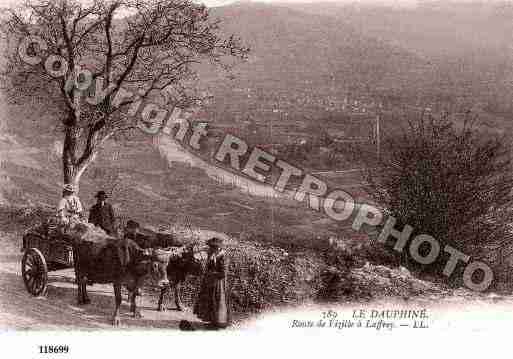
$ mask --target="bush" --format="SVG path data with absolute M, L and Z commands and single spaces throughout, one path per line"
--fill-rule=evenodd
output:
M 468 115 L 462 126 L 452 121 L 445 115 L 438 118 L 431 116 L 422 116 L 419 121 L 409 123 L 409 127 L 401 133 L 386 139 L 382 157 L 377 164 L 373 163 L 367 171 L 367 179 L 370 184 L 369 192 L 386 211 L 397 219 L 396 228 L 400 230 L 407 224 L 414 228 L 414 232 L 410 239 L 421 233 L 429 234 L 437 239 L 443 249 L 445 244 L 449 244 L 471 256 L 481 259 L 487 256 L 489 245 L 499 243 L 510 237 L 508 225 L 512 218 L 511 205 L 513 201 L 511 190 L 513 183 L 509 148 L 503 139 L 477 131 Z M 403 251 L 402 263 L 408 267 L 430 273 L 439 272 L 440 267 L 445 264 L 445 259 L 440 258 L 440 264 L 423 267 L 409 261 L 407 257 L 407 251 Z
M 404 268 L 398 267 L 393 269 L 380 265 L 370 264 L 363 255 L 371 250 L 370 246 L 345 246 L 329 244 L 325 245 L 324 250 L 319 249 L 289 252 L 282 248 L 265 244 L 230 240 L 226 247 L 227 254 L 230 263 L 228 276 L 231 308 L 235 318 L 241 318 L 284 305 L 295 305 L 314 302 L 339 302 L 358 301 L 386 296 L 394 296 L 402 298 L 428 294 L 445 294 L 450 293 L 438 285 L 416 279 Z M 200 284 L 200 277 L 188 277 L 182 291 L 182 297 L 185 303 L 192 306 L 197 296 Z
M 50 217 L 56 214 L 51 208 L 38 206 L 0 206 L 0 217 L 7 230 L 20 230 L 20 225 L 22 230 L 24 230 L 38 225 L 46 221 Z
M 314 253 L 289 253 L 282 248 L 243 242 L 233 243 L 226 246 L 227 257 L 229 261 L 228 282 L 230 289 L 230 302 L 232 311 L 239 317 L 263 311 L 279 305 L 296 304 L 314 300 L 321 286 L 320 274 L 325 265 L 321 257 Z M 199 288 L 199 278 L 191 277 L 186 280 L 184 291 L 183 301 L 192 306 Z

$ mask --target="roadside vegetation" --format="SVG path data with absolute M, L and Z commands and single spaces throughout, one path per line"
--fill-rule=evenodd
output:
M 438 297 L 449 296 L 455 292 L 446 286 L 416 279 L 405 267 L 391 267 L 388 263 L 392 260 L 383 248 L 376 248 L 370 240 L 351 241 L 322 238 L 310 238 L 299 244 L 290 242 L 290 238 L 278 238 L 274 241 L 248 232 L 238 237 L 230 236 L 226 238 L 226 249 L 229 260 L 230 305 L 236 319 L 240 320 L 256 314 L 289 306 L 327 302 L 336 303 L 368 301 L 385 298 L 412 298 L 425 296 Z M 22 236 L 25 230 L 36 225 L 53 214 L 49 209 L 29 206 L 0 206 L 0 232 L 13 234 L 1 240 L 19 241 L 20 243 L 9 243 L 10 246 L 20 247 Z M 204 244 L 209 235 L 203 230 L 183 222 L 152 225 L 151 230 L 159 229 L 172 234 L 186 243 Z M 189 276 L 182 287 L 182 299 L 186 305 L 192 306 L 197 296 L 201 278 L 194 276 Z
M 448 244 L 476 259 L 483 260 L 495 267 L 500 279 L 502 273 L 509 270 L 500 259 L 502 248 L 510 244 L 513 238 L 511 231 L 513 195 L 511 190 L 513 185 L 511 151 L 509 143 L 505 138 L 479 130 L 475 125 L 476 119 L 469 114 L 460 122 L 456 122 L 447 115 L 436 116 L 429 114 L 423 114 L 419 117 L 405 122 L 403 130 L 385 139 L 382 158 L 370 163 L 366 172 L 366 178 L 369 183 L 368 191 L 375 201 L 397 220 L 396 229 L 402 230 L 405 224 L 415 228 L 410 240 L 415 236 L 422 233 L 431 235 L 438 240 L 442 248 Z M 421 274 L 439 275 L 447 258 L 441 257 L 433 264 L 423 266 L 410 259 L 405 250 L 399 259 L 402 265 Z M 462 275 L 454 274 L 450 278 L 451 283 Z M 420 248 L 425 251 L 430 248 Z

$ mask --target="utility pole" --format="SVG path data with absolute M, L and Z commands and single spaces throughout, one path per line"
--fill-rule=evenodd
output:
M 379 161 L 381 154 L 381 150 L 380 131 L 380 125 L 381 115 L 381 111 L 379 111 L 376 117 L 376 138 L 377 154 L 377 158 Z

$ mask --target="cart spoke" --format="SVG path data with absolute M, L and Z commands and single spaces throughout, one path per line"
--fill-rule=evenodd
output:
M 45 259 L 40 250 L 36 248 L 30 248 L 25 254 L 22 261 L 22 277 L 28 291 L 33 295 L 40 295 L 44 293 L 47 283 L 47 267 Z
M 42 278 L 38 277 L 36 277 L 34 282 L 33 289 L 34 287 L 34 291 L 38 291 L 41 288 Z
M 33 287 L 34 277 L 30 277 L 27 279 L 27 283 L 28 287 L 32 288 Z
M 27 284 L 33 277 L 30 275 L 25 275 L 24 278 L 24 280 Z

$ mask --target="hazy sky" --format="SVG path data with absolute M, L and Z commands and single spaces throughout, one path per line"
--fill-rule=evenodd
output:
M 280 3 L 278 2 L 285 3 L 291 3 L 298 2 L 309 3 L 324 2 L 331 1 L 329 2 L 350 3 L 377 3 L 375 2 L 384 3 L 388 3 L 392 4 L 394 3 L 411 4 L 415 4 L 418 0 L 258 0 L 257 2 Z M 215 6 L 227 4 L 237 1 L 235 0 L 203 0 L 204 3 L 211 6 Z
M 295 2 L 312 3 L 328 2 L 351 3 L 371 4 L 374 3 L 385 4 L 399 6 L 411 6 L 420 3 L 425 2 L 430 0 L 259 0 L 254 2 L 283 3 L 291 3 Z M 236 0 L 198 0 L 198 2 L 202 2 L 210 6 L 216 6 L 225 5 L 231 3 L 236 2 Z M 3 6 L 13 4 L 19 2 L 19 0 L 0 0 L 0 6 Z M 473 2 L 476 0 L 451 0 L 454 2 Z M 505 1 L 503 0 L 483 0 L 486 2 Z
M 372 4 L 383 4 L 395 6 L 414 6 L 419 3 L 430 2 L 430 0 L 257 0 L 254 2 L 281 3 L 317 3 L 328 2 L 349 3 Z M 198 0 L 210 6 L 216 6 L 225 5 L 231 3 L 236 2 L 236 0 Z M 451 2 L 476 2 L 476 0 L 451 0 Z M 503 1 L 505 0 L 477 0 L 477 2 L 494 2 Z M 245 0 L 250 1 L 252 0 Z

